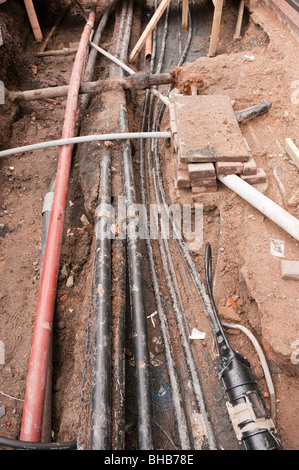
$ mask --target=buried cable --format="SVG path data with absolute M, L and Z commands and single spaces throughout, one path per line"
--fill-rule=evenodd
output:
M 100 169 L 101 173 L 99 191 L 99 203 L 96 213 L 97 217 L 96 230 L 95 260 L 94 293 L 94 357 L 93 366 L 92 399 L 91 438 L 91 449 L 96 450 L 109 450 L 111 447 L 111 385 L 110 380 L 111 374 L 110 370 L 111 354 L 111 333 L 110 329 L 111 321 L 111 237 L 109 231 L 110 227 L 111 213 L 109 210 L 111 202 L 111 154 L 105 154 L 102 159 Z
M 222 382 L 228 398 L 227 407 L 236 435 L 242 449 L 247 450 L 281 450 L 282 448 L 273 421 L 270 417 L 257 383 L 254 373 L 248 360 L 238 352 L 235 352 L 230 345 L 224 332 L 219 318 L 212 291 L 212 253 L 210 244 L 207 242 L 205 250 L 205 270 L 207 287 L 215 320 L 214 325 L 218 324 L 218 328 L 213 328 L 214 338 L 218 353 L 219 354 L 216 366 L 218 375 Z
M 138 445 L 140 450 L 150 450 L 154 448 L 153 435 L 153 413 L 151 380 L 147 325 L 143 280 L 143 267 L 140 240 L 136 235 L 128 230 L 127 239 L 128 266 L 134 339 L 135 361 L 136 387 L 138 415 L 137 421 L 138 439 Z M 136 196 L 131 148 L 130 141 L 126 140 L 122 145 L 121 150 L 123 174 L 123 190 L 127 205 L 133 207 L 136 203 Z M 129 0 L 128 4 L 127 21 L 120 56 L 121 62 L 126 59 L 132 25 L 133 15 L 133 1 Z M 122 103 L 120 106 L 119 119 L 120 128 L 121 132 L 128 132 L 129 127 L 128 122 L 126 106 Z M 124 71 L 120 69 L 120 75 Z

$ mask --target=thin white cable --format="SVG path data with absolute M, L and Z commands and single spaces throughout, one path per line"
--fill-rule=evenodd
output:
M 15 154 L 21 153 L 58 146 L 71 145 L 87 142 L 98 141 L 103 141 L 122 140 L 148 138 L 154 139 L 161 138 L 171 138 L 171 132 L 134 132 L 132 133 L 123 133 L 101 134 L 89 135 L 85 136 L 81 136 L 38 143 L 6 150 L 0 152 L 0 158 L 8 156 Z

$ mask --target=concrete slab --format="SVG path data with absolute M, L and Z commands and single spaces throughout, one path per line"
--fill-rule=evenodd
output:
M 177 149 L 179 158 L 181 162 L 206 162 L 229 161 L 243 162 L 249 160 L 249 153 L 244 142 L 242 134 L 229 98 L 227 95 L 194 95 L 190 96 L 177 94 L 172 96 L 170 109 L 171 119 L 176 121 L 177 135 Z
M 286 24 L 291 32 L 296 36 L 299 41 L 299 3 L 295 0 L 267 0 L 267 4 L 275 11 L 280 20 Z

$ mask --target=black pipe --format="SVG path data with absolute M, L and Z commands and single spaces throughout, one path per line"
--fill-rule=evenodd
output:
M 106 7 L 92 40 L 94 44 L 99 45 L 103 32 L 106 26 L 111 12 L 117 0 L 110 0 L 109 4 Z M 96 49 L 92 47 L 90 51 L 87 64 L 84 73 L 84 77 L 83 81 L 87 82 L 92 80 L 95 68 L 96 60 L 98 56 L 98 53 Z M 79 113 L 82 117 L 88 106 L 90 99 L 90 94 L 85 94 L 80 97 Z
M 194 395 L 199 413 L 201 414 L 205 427 L 205 434 L 204 438 L 208 444 L 210 450 L 216 450 L 217 446 L 211 422 L 206 407 L 201 385 L 199 379 L 196 365 L 188 338 L 187 328 L 186 324 L 185 317 L 179 297 L 179 296 L 175 287 L 175 282 L 171 271 L 170 262 L 167 251 L 164 245 L 164 241 L 161 236 L 160 245 L 160 250 L 162 257 L 166 281 L 172 303 L 173 309 L 177 323 L 178 324 L 182 340 L 182 344 L 185 358 L 192 385 Z M 154 174 L 154 182 L 157 204 L 160 205 L 160 200 L 158 192 L 156 180 Z M 203 442 L 203 446 L 207 444 Z
M 110 374 L 110 362 L 109 367 L 98 373 L 106 375 L 104 379 L 104 383 L 100 383 L 97 376 L 97 371 L 105 361 L 105 354 L 101 348 L 101 338 L 102 330 L 105 334 L 105 339 L 109 344 L 110 333 L 107 339 L 107 332 L 109 319 L 105 318 L 103 327 L 98 323 L 104 315 L 105 302 L 109 304 L 108 293 L 111 287 L 107 279 L 109 272 L 111 260 L 109 257 L 109 252 L 106 251 L 108 265 L 102 269 L 95 249 L 95 257 L 93 265 L 91 310 L 93 310 L 96 317 L 95 322 L 95 328 L 93 342 L 91 339 L 91 325 L 87 325 L 86 355 L 90 353 L 92 341 L 95 348 L 94 380 L 92 388 L 92 423 L 90 433 L 90 444 L 92 448 L 109 449 L 111 440 L 111 412 L 110 385 L 107 375 Z M 104 11 L 93 38 L 93 42 L 97 45 L 99 45 L 102 35 L 115 4 L 117 0 L 110 0 Z M 83 81 L 92 80 L 98 55 L 95 49 L 91 48 L 84 74 Z M 76 132 L 78 135 L 81 125 L 81 121 L 88 106 L 90 101 L 90 94 L 83 94 L 80 98 L 77 114 Z M 104 179 L 110 172 L 110 155 L 103 156 L 101 177 L 105 174 Z M 85 399 L 85 390 L 87 379 L 88 360 L 85 360 L 81 396 L 82 407 Z M 103 183 L 105 186 L 104 194 L 99 194 L 99 203 L 103 195 L 103 203 L 105 198 L 109 199 L 109 195 L 111 184 L 110 180 L 106 181 L 102 178 Z M 100 292 L 95 289 L 95 284 L 99 285 L 102 279 L 105 284 L 105 294 L 101 302 Z M 107 397 L 107 400 L 102 407 L 106 409 L 98 415 L 97 411 L 101 406 L 101 401 L 103 397 Z M 81 415 L 80 415 L 79 426 L 79 434 L 81 439 L 82 429 Z M 98 223 L 99 227 L 105 224 L 105 218 L 101 217 Z M 103 245 L 107 251 L 107 243 L 102 240 Z M 101 240 L 97 239 L 96 245 L 101 245 Z M 107 363 L 110 349 L 108 344 L 106 348 L 108 351 Z M 100 350 L 97 350 L 97 344 L 100 344 Z M 100 183 L 100 190 L 102 186 Z
M 243 122 L 266 113 L 271 108 L 272 104 L 272 102 L 266 101 L 259 104 L 243 110 L 235 112 L 235 116 L 238 122 Z
M 95 260 L 94 299 L 94 358 L 92 392 L 91 444 L 91 450 L 107 450 L 111 449 L 111 333 L 110 329 L 111 317 L 111 205 L 111 154 L 105 154 L 102 159 L 100 169 L 99 204 L 96 211 L 97 217 L 96 229 Z
M 61 443 L 43 442 L 38 442 L 22 441 L 15 439 L 8 438 L 4 437 L 0 437 L 0 446 L 3 446 L 23 450 L 69 450 L 77 448 L 77 441 Z
M 131 234 L 127 232 L 127 245 L 129 280 L 132 312 L 134 341 L 136 380 L 137 406 L 138 420 L 138 445 L 140 450 L 150 450 L 154 448 L 153 437 L 153 415 L 151 382 L 150 363 L 144 295 L 142 256 L 139 237 L 129 235 Z M 137 203 L 136 196 L 131 146 L 130 141 L 124 141 L 121 148 L 123 175 L 123 189 L 127 206 L 133 207 Z M 120 61 L 126 62 L 133 18 L 133 0 L 128 1 L 127 17 L 127 21 L 124 33 L 120 56 Z M 120 132 L 128 132 L 129 128 L 126 108 L 124 104 L 120 104 L 119 118 Z M 120 77 L 124 71 L 120 68 Z
M 127 244 L 129 271 L 129 277 L 131 297 L 134 342 L 136 375 L 138 419 L 138 434 L 139 448 L 142 450 L 149 450 L 153 449 L 153 420 L 150 363 L 148 343 L 145 302 L 144 300 L 143 269 L 140 239 L 132 234 L 127 233 Z M 133 207 L 136 202 L 135 186 L 130 142 L 126 141 L 122 146 L 123 183 L 127 206 Z M 128 124 L 125 106 L 121 104 L 120 111 L 120 128 L 121 132 L 128 132 Z

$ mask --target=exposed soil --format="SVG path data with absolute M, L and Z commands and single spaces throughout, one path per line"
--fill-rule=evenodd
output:
M 272 373 L 277 401 L 277 428 L 285 449 L 298 449 L 297 419 L 299 398 L 298 379 L 298 282 L 281 280 L 280 258 L 271 254 L 271 239 L 283 240 L 285 259 L 299 260 L 298 242 L 220 183 L 217 193 L 192 196 L 186 191 L 177 191 L 175 185 L 175 164 L 170 143 L 163 141 L 160 145 L 160 157 L 164 188 L 168 203 L 203 203 L 203 242 L 211 242 L 214 257 L 215 297 L 222 320 L 246 325 L 262 344 Z M 298 41 L 268 6 L 254 0 L 246 12 L 241 40 L 233 40 L 237 9 L 235 2 L 226 2 L 216 58 L 207 58 L 212 15 L 210 6 L 200 6 L 205 28 L 195 27 L 194 45 L 185 65 L 177 70 L 176 91 L 183 93 L 187 78 L 198 77 L 203 81 L 202 94 L 228 94 L 236 111 L 264 101 L 272 101 L 272 107 L 266 114 L 239 125 L 258 166 L 266 171 L 268 183 L 258 189 L 298 218 L 299 201 L 294 205 L 291 199 L 298 187 L 298 170 L 285 152 L 284 139 L 290 136 L 298 146 L 299 101 L 297 92 L 299 80 Z M 25 388 L 39 286 L 41 263 L 43 201 L 56 170 L 58 155 L 57 147 L 1 159 L 0 234 L 1 326 L 0 337 L 5 349 L 5 363 L 0 365 L 0 406 L 4 410 L 0 420 L 1 436 L 19 438 Z M 54 441 L 76 440 L 80 431 L 82 448 L 88 445 L 90 381 L 89 351 L 87 347 L 87 330 L 92 312 L 91 308 L 95 212 L 99 183 L 98 143 L 76 147 L 72 167 L 59 274 L 53 336 L 53 406 L 52 437 Z M 18 2 L 0 5 L 0 27 L 5 29 L 4 46 L 0 47 L 0 77 L 8 90 L 23 90 L 68 84 L 74 56 L 36 58 L 33 54 L 41 48 L 34 41 L 24 9 Z M 0 149 L 61 138 L 66 98 L 1 105 Z M 176 449 L 176 443 L 169 439 L 173 425 L 173 414 L 165 370 L 165 360 L 159 331 L 152 315 L 156 308 L 144 249 L 145 287 L 152 369 L 157 449 Z M 172 254 L 190 334 L 193 328 L 208 332 L 210 328 L 191 280 L 187 275 L 175 242 L 169 245 Z M 107 92 L 92 99 L 81 130 L 81 134 L 118 131 L 118 109 L 114 104 L 118 95 Z M 66 16 L 47 49 L 60 49 L 79 41 L 84 22 L 80 14 Z M 268 391 L 256 351 L 243 333 L 230 329 L 227 334 L 233 346 L 250 360 L 268 406 Z M 118 250 L 115 244 L 113 258 L 112 309 L 119 311 L 123 306 L 120 289 L 123 280 Z M 190 340 L 199 366 L 207 370 L 206 357 L 215 358 L 213 341 L 209 332 L 205 340 Z M 133 131 L 140 130 L 144 93 L 127 94 L 130 126 Z M 113 144 L 112 194 L 115 199 L 122 194 L 121 164 L 118 144 Z M 127 432 L 127 449 L 135 448 L 135 392 L 128 394 L 127 422 L 134 430 Z M 127 321 L 128 342 L 126 350 L 128 391 L 134 378 L 134 360 L 129 317 Z M 102 39 L 101 46 L 113 53 L 118 18 L 113 15 Z M 135 44 L 146 16 L 138 7 L 130 47 Z M 190 386 L 182 358 L 183 389 L 189 412 L 193 412 L 189 391 Z M 95 74 L 96 79 L 109 77 L 110 65 L 100 57 Z M 200 275 L 204 278 L 204 249 L 191 251 Z M 174 319 L 170 314 L 170 324 L 177 356 L 181 354 Z M 221 396 L 210 413 L 225 422 Z M 165 70 L 172 70 L 177 62 L 173 52 L 166 57 Z M 138 143 L 132 142 L 133 157 L 138 182 Z M 166 284 L 161 287 L 167 309 L 171 310 Z M 169 130 L 169 113 L 165 111 L 161 130 Z M 223 431 L 218 434 L 228 448 L 237 448 L 234 441 L 227 442 Z M 168 43 L 173 43 L 176 29 L 174 19 Z M 44 17 L 42 25 L 47 33 L 50 29 L 49 20 Z M 134 68 L 145 69 L 142 57 Z M 162 265 L 158 273 L 163 280 Z M 15 19 L 10 20 L 14 7 Z

